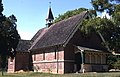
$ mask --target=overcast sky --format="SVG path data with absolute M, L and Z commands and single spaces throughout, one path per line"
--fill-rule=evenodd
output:
M 82 7 L 90 9 L 92 8 L 92 5 L 90 3 L 91 0 L 3 0 L 4 11 L 3 12 L 4 15 L 9 16 L 12 14 L 14 14 L 16 17 L 18 21 L 17 22 L 17 26 L 18 24 L 17 28 L 20 35 L 22 39 L 30 40 L 37 31 L 42 28 L 46 26 L 46 22 L 45 20 L 48 12 L 49 2 L 51 2 L 51 5 L 54 17 L 56 17 L 60 14 L 62 14 L 69 10 L 73 10 L 78 8 L 82 8 Z

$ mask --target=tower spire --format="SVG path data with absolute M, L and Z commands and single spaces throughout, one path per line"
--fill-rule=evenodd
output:
M 47 25 L 46 23 L 47 27 L 50 27 L 52 25 L 54 18 L 51 8 L 51 2 L 49 2 L 49 7 L 48 14 L 46 20 Z

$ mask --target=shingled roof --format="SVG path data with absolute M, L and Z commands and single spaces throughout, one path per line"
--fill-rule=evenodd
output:
M 29 40 L 20 40 L 17 47 L 16 51 L 19 52 L 28 52 L 28 48 L 29 49 L 31 45 L 31 41 Z
M 41 34 L 44 30 L 45 29 L 47 28 L 43 28 L 41 29 L 35 34 L 31 40 L 34 42 Z
M 36 38 L 38 39 L 34 41 L 34 44 L 31 48 L 31 50 L 38 49 L 45 47 L 47 47 L 57 45 L 65 44 L 67 42 L 69 38 L 76 28 L 78 28 L 78 25 L 81 24 L 82 20 L 89 14 L 85 11 L 86 12 L 83 12 L 79 14 L 69 18 L 65 20 L 63 20 L 55 24 L 54 24 L 48 28 L 47 27 L 47 32 L 45 29 L 45 33 L 43 30 L 44 34 L 43 33 L 42 37 Z M 37 33 L 40 34 L 41 34 L 42 33 Z M 40 36 L 42 35 L 38 35 Z

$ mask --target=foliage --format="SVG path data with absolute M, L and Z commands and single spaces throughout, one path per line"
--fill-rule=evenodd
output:
M 120 4 L 116 5 L 115 6 L 115 10 L 112 16 L 115 24 L 119 26 L 120 26 Z
M 120 69 L 120 60 L 118 60 L 114 63 L 113 64 L 114 68 L 116 69 Z
M 107 64 L 109 65 L 109 69 L 114 68 L 114 64 L 117 60 L 117 56 L 113 55 L 109 55 L 107 58 Z
M 16 17 L 13 15 L 12 15 L 8 17 L 3 16 L 2 12 L 3 10 L 2 0 L 0 0 L 0 54 L 2 62 L 2 68 L 5 68 L 6 63 L 7 59 L 7 57 L 9 57 L 14 58 L 16 54 L 16 51 L 17 45 L 19 41 L 20 37 L 16 28 L 17 26 L 15 22 L 17 21 Z
M 111 2 L 108 0 L 92 0 L 92 3 L 95 10 L 99 12 L 102 12 L 106 10 L 109 14 L 110 16 L 111 14 L 111 19 L 107 19 L 105 16 L 105 18 L 101 18 L 97 17 L 86 20 L 83 21 L 83 26 L 82 24 L 81 30 L 85 35 L 85 36 L 89 35 L 93 32 L 99 33 L 98 34 L 103 40 L 102 44 L 108 49 L 108 51 L 112 52 L 113 51 L 117 51 L 117 53 L 120 49 L 120 4 L 117 4 L 113 5 L 112 2 L 115 1 L 119 1 L 120 3 L 120 0 L 111 0 Z M 108 63 L 110 67 L 111 68 L 120 68 L 120 62 L 117 58 L 116 56 L 112 55 L 110 56 L 108 56 L 107 64 Z
M 3 45 L 4 43 L 6 48 L 4 48 L 7 49 L 6 52 L 3 53 L 3 51 L 0 51 L 0 54 L 5 55 L 7 55 L 13 58 L 14 57 L 16 52 L 15 51 L 16 48 L 19 41 L 20 37 L 17 31 L 16 26 L 15 24 L 14 26 L 14 22 L 13 24 L 11 19 L 10 21 L 10 19 L 11 15 L 10 17 L 6 17 L 6 19 L 2 22 L 2 26 L 0 34 L 1 38 L 2 42 L 3 41 Z M 12 16 L 13 16 L 13 15 L 12 14 Z M 3 38 L 4 38 L 5 39 L 3 39 Z M 4 49 L 3 49 L 3 50 L 4 50 Z
M 4 10 L 3 7 L 2 0 L 0 0 L 0 25 L 2 20 L 3 21 L 5 18 L 5 16 L 3 16 L 2 11 Z
M 95 10 L 99 12 L 104 12 L 106 10 L 108 14 L 109 12 L 109 15 L 112 15 L 115 9 L 115 5 L 119 3 L 120 3 L 120 0 L 91 0 L 91 2 Z
M 105 41 L 106 42 L 101 44 L 107 44 L 109 46 L 110 50 L 119 50 L 120 42 L 120 27 L 115 25 L 112 21 L 106 18 L 95 17 L 97 18 L 93 18 L 86 20 L 84 20 L 83 23 L 82 28 L 81 26 L 80 30 L 87 35 L 88 33 L 88 35 L 92 33 L 92 32 L 96 32 L 96 33 L 100 32 L 102 35 L 103 38 L 104 36 Z
M 93 5 L 95 11 L 96 10 L 98 12 L 106 12 L 111 16 L 113 21 L 114 21 L 114 24 L 119 26 L 120 24 L 120 0 L 91 0 L 91 4 Z
M 54 22 L 55 23 L 68 18 L 73 16 L 79 14 L 84 11 L 88 11 L 87 10 L 86 8 L 80 8 L 78 9 L 73 10 L 69 11 L 68 11 L 62 15 L 63 14 L 59 14 L 57 18 L 56 16 L 56 20 L 55 18 Z

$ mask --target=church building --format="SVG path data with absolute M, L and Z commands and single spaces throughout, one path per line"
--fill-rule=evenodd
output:
M 107 57 L 109 54 L 105 48 L 101 45 L 102 41 L 98 34 L 94 33 L 92 34 L 88 37 L 84 37 L 80 29 L 82 25 L 83 20 L 89 17 L 89 12 L 87 11 L 82 12 L 79 14 L 69 18 L 56 23 L 53 23 L 54 18 L 51 7 L 49 7 L 49 9 L 48 16 L 46 20 L 47 24 L 46 23 L 47 27 L 41 29 L 35 34 L 31 40 L 20 40 L 17 50 L 18 51 L 16 56 L 14 60 L 9 59 L 8 62 L 8 72 L 15 72 L 21 70 L 22 70 L 26 71 L 31 69 L 32 70 L 36 72 L 50 73 L 59 74 L 71 73 L 78 72 L 99 72 L 108 71 L 107 58 Z

